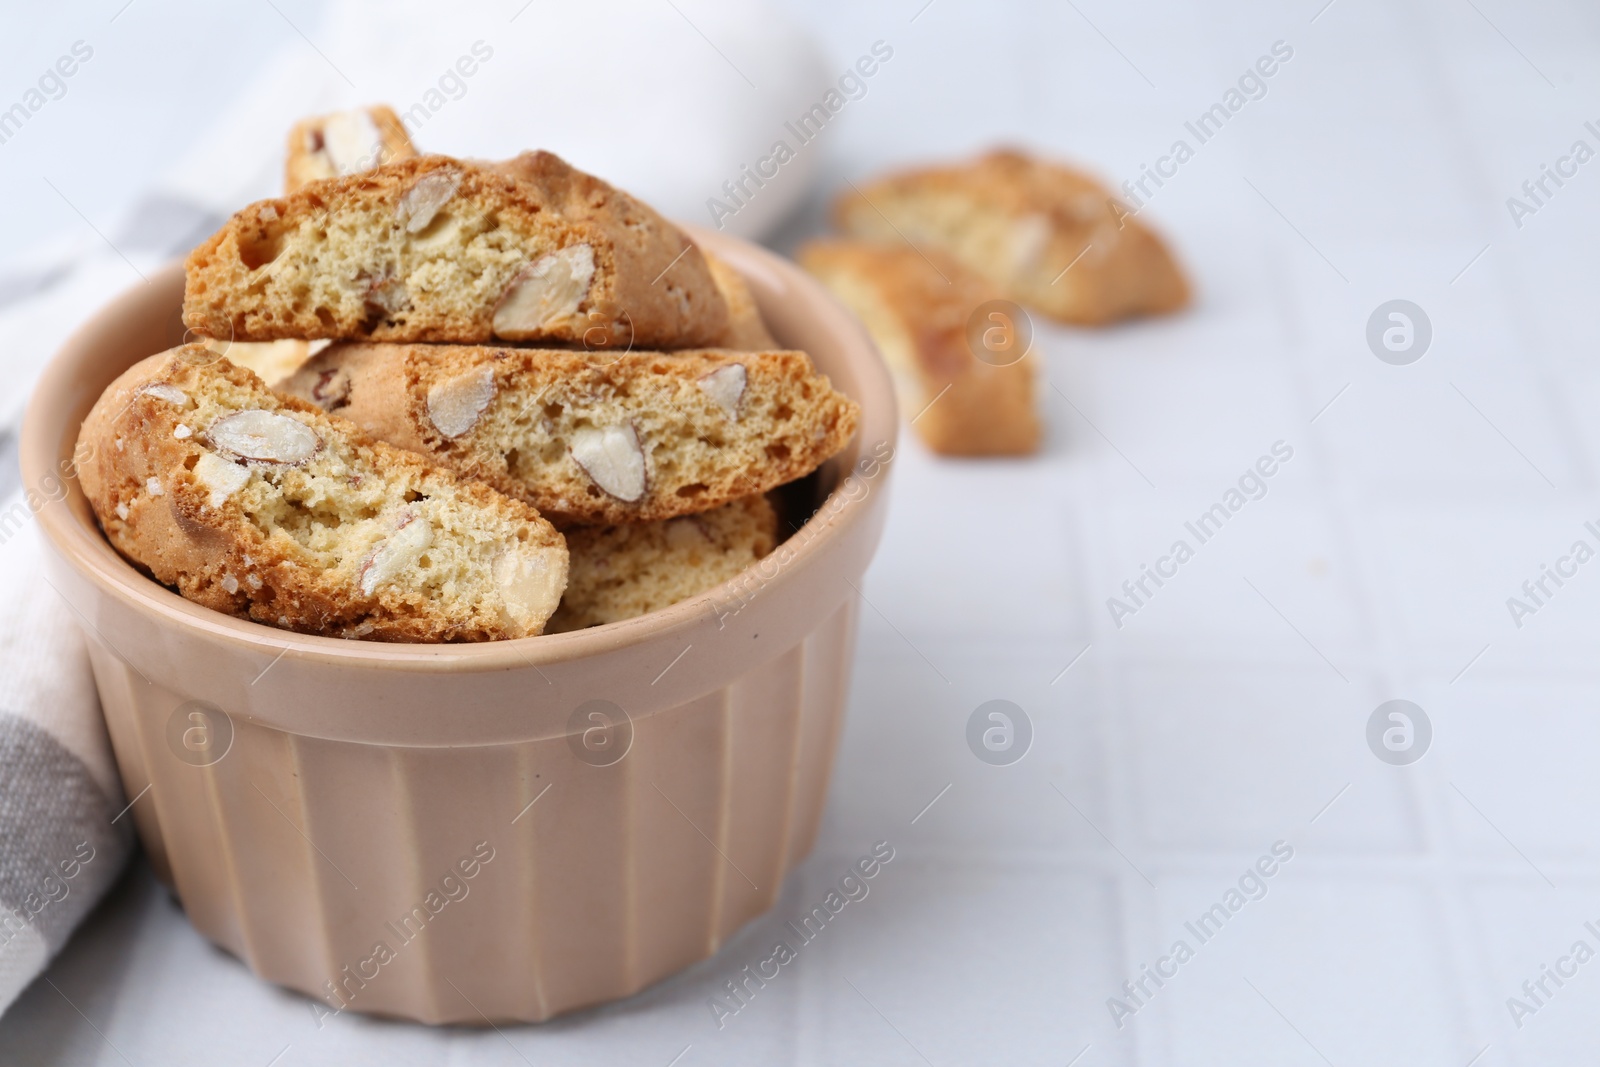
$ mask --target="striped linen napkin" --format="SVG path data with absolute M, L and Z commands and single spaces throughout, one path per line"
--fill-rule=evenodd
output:
M 0 508 L 0 601 L 8 609 L 0 615 L 0 1012 L 42 971 L 118 876 L 133 850 L 132 822 L 115 769 L 82 636 L 72 611 L 40 574 L 38 532 L 21 494 L 12 494 Z

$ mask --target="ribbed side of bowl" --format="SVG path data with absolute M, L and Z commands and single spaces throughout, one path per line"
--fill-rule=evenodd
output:
M 784 876 L 810 849 L 817 833 L 849 675 L 856 609 L 852 598 L 796 645 L 703 697 L 634 720 L 631 749 L 610 767 L 581 761 L 565 737 L 478 747 L 401 747 L 302 737 L 235 717 L 233 745 L 218 762 L 201 768 L 179 760 L 168 739 L 169 719 L 194 693 L 148 680 L 90 633 L 97 682 L 135 823 L 158 875 L 173 887 L 197 928 L 267 978 L 338 1007 L 436 1022 L 531 1021 L 627 995 L 709 955 L 740 926 L 773 906 Z

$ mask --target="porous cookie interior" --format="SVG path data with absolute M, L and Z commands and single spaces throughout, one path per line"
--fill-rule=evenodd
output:
M 293 626 L 295 618 L 274 618 L 270 585 L 280 580 L 272 565 L 282 559 L 336 581 L 353 600 L 376 600 L 391 611 L 442 620 L 442 631 L 483 631 L 514 636 L 537 633 L 563 587 L 564 567 L 554 533 L 521 508 L 476 486 L 465 486 L 403 454 L 348 440 L 331 419 L 282 407 L 250 377 L 230 367 L 229 372 L 174 375 L 182 384 L 147 387 L 137 403 L 172 407 L 169 434 L 194 441 L 161 490 L 181 496 L 202 524 L 225 526 L 234 515 L 255 533 L 237 574 L 195 575 L 252 599 L 251 615 Z M 295 422 L 268 427 L 290 445 L 289 462 L 254 459 L 240 452 L 272 454 L 275 445 L 258 446 L 248 435 L 262 430 L 261 415 Z M 136 492 L 152 493 L 148 485 L 130 487 Z
M 848 438 L 848 427 L 840 438 L 837 423 L 849 417 L 849 408 L 797 352 L 778 372 L 762 369 L 757 356 L 741 360 L 731 354 L 632 354 L 615 366 L 589 369 L 540 389 L 513 386 L 485 415 L 485 425 L 474 435 L 476 442 L 503 455 L 511 478 L 556 494 L 545 506 L 555 513 L 585 512 L 591 505 L 640 504 L 644 514 L 682 514 L 736 496 L 762 490 L 810 470 Z M 629 428 L 644 457 L 646 495 L 641 501 L 617 500 L 580 463 L 580 435 L 619 427 Z M 723 368 L 745 379 L 736 402 L 727 408 L 701 383 Z M 823 407 L 836 400 L 833 416 Z
M 240 219 L 234 229 L 239 263 L 247 273 L 243 292 L 215 293 L 210 286 L 233 286 L 207 278 L 209 262 L 194 276 L 189 297 L 202 305 L 219 299 L 233 316 L 235 335 L 319 337 L 401 335 L 422 340 L 485 339 L 492 335 L 494 309 L 523 269 L 548 254 L 577 243 L 587 231 L 553 222 L 548 215 L 467 177 L 462 166 L 448 163 L 424 171 L 407 185 L 372 177 L 375 189 L 312 187 L 291 204 L 269 201 L 255 206 L 256 220 Z M 582 293 L 576 306 L 563 308 L 563 318 L 579 316 L 588 303 Z M 605 250 L 589 245 L 591 261 L 604 259 Z
M 579 527 L 566 532 L 572 567 L 567 590 L 547 629 L 554 633 L 619 621 L 656 611 L 717 586 L 771 553 L 777 542 L 778 516 L 765 496 L 757 494 L 699 514 L 654 522 L 602 527 Z

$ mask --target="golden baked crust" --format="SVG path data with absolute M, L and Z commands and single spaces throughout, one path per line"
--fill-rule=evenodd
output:
M 575 218 L 569 213 L 571 194 L 480 165 L 439 156 L 425 156 L 305 186 L 290 196 L 249 205 L 191 254 L 187 262 L 184 322 L 206 336 L 237 341 L 326 338 L 440 342 L 545 341 L 607 347 L 691 347 L 715 342 L 726 328 L 726 306 L 693 246 L 666 223 L 617 228 L 603 221 L 613 215 L 631 218 L 625 205 Z M 610 187 L 568 169 L 572 190 Z M 662 267 L 680 252 L 683 258 L 663 275 Z
M 770 553 L 777 545 L 778 515 L 765 495 L 757 494 L 698 514 L 655 522 L 568 529 L 566 534 L 571 560 L 569 581 L 560 606 L 546 629 L 554 633 L 619 621 L 652 612 L 714 588 Z
M 615 245 L 617 258 L 630 266 L 617 277 L 614 299 L 624 319 L 684 324 L 672 335 L 636 327 L 632 338 L 639 347 L 676 348 L 717 344 L 728 328 L 728 307 L 700 248 L 646 203 L 569 164 L 551 152 L 529 151 L 489 167 L 524 183 L 545 204 L 565 218 L 593 226 Z M 601 348 L 600 333 L 577 338 L 588 348 Z
M 1161 240 L 1119 203 L 1107 189 L 1082 173 L 1011 150 L 997 150 L 967 163 L 914 170 L 885 177 L 844 194 L 835 202 L 835 223 L 851 237 L 943 249 L 994 284 L 1002 295 L 1067 322 L 1096 326 L 1132 316 L 1172 312 L 1189 303 L 1189 285 Z
M 768 330 L 751 291 L 741 275 L 729 265 L 709 253 L 705 253 L 712 277 L 729 308 L 729 323 L 726 331 L 716 347 L 745 351 L 768 351 L 781 347 Z
M 295 125 L 288 136 L 285 172 L 285 193 L 292 193 L 310 182 L 339 177 L 414 157 L 418 154 L 400 119 L 392 109 L 383 104 L 304 119 Z
M 931 450 L 944 454 L 973 456 L 1027 454 L 1037 449 L 1041 433 L 1034 400 L 1035 355 L 1001 367 L 974 358 L 966 332 L 975 309 L 998 295 L 988 283 L 936 249 L 923 254 L 904 244 L 833 240 L 813 242 L 802 248 L 799 261 L 863 321 L 893 371 L 904 415 Z
M 706 510 L 804 476 L 845 446 L 856 429 L 860 409 L 817 372 L 804 352 L 741 353 L 724 350 L 610 353 L 473 346 L 340 344 L 321 352 L 279 387 L 282 391 L 333 410 L 383 441 L 424 454 L 439 463 L 527 502 L 561 525 L 654 521 Z
M 78 448 L 91 459 L 79 467 L 80 483 L 110 543 L 126 558 L 189 599 L 218 611 L 305 633 L 416 642 L 484 640 L 538 635 L 565 587 L 568 554 L 560 534 L 527 505 L 429 464 L 414 454 L 373 441 L 352 424 L 292 398 L 277 397 L 254 376 L 197 344 L 145 359 L 107 388 L 82 426 Z

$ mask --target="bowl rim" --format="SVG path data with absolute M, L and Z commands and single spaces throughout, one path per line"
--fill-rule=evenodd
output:
M 569 632 L 506 640 L 449 644 L 377 642 L 298 633 L 204 608 L 140 573 L 109 545 L 95 523 L 83 521 L 63 496 L 36 510 L 39 527 L 48 543 L 73 571 L 129 609 L 187 631 L 193 637 L 282 658 L 393 670 L 500 671 L 586 659 L 688 631 L 705 622 L 708 602 L 715 604 L 719 592 L 749 572 L 659 611 L 623 621 Z M 776 302 L 801 302 L 820 327 L 838 342 L 840 354 L 857 377 L 851 398 L 861 406 L 861 423 L 843 455 L 865 452 L 865 442 L 896 444 L 898 414 L 891 373 L 864 328 L 823 286 L 791 261 L 752 243 L 695 226 L 679 224 L 695 243 L 721 257 L 746 278 L 763 311 Z M 100 346 L 97 336 L 154 299 L 152 291 L 174 284 L 184 265 L 178 260 L 151 274 L 148 282 L 129 287 L 85 320 L 48 361 L 27 403 L 19 438 L 23 486 L 42 485 L 58 471 L 73 383 L 86 352 Z M 779 547 L 795 546 L 776 574 L 762 582 L 762 595 L 782 596 L 782 589 L 806 580 L 809 565 L 854 529 L 872 520 L 870 498 L 881 491 L 887 469 L 876 472 L 874 490 L 852 498 L 845 489 L 855 470 L 844 471 L 812 516 Z M 74 476 L 68 476 L 69 494 L 81 494 Z

